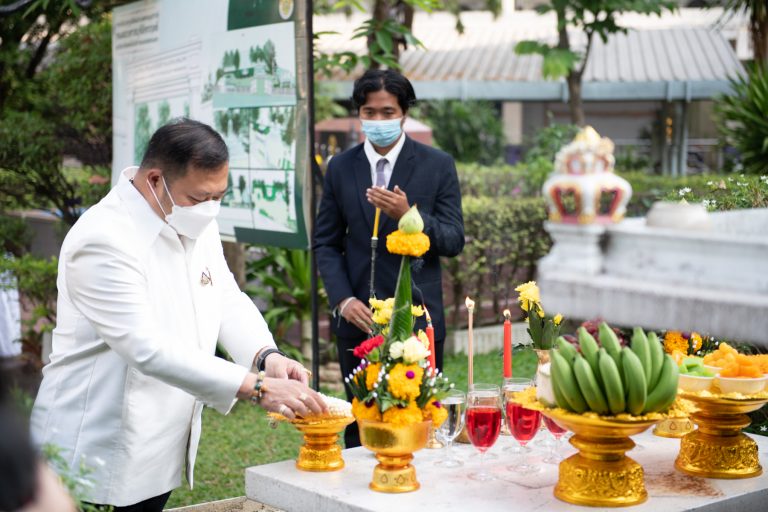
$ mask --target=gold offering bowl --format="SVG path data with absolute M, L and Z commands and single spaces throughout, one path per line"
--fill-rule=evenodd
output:
M 413 452 L 420 450 L 426 446 L 432 421 L 426 421 L 409 425 L 394 425 L 389 423 L 366 420 L 358 421 L 361 444 L 368 449 L 374 452 L 376 457 L 379 462 L 374 469 L 372 480 L 369 485 L 371 490 L 387 493 L 401 493 L 415 491 L 421 487 L 417 480 L 414 466 L 410 464 L 413 459 Z
M 691 415 L 698 428 L 681 439 L 680 451 L 675 463 L 676 468 L 690 475 L 709 478 L 734 479 L 757 477 L 762 474 L 762 468 L 759 462 L 757 443 L 740 431 L 751 423 L 746 413 L 760 409 L 768 400 L 768 393 L 764 392 L 756 395 L 725 395 L 703 391 L 695 393 L 682 392 L 680 396 L 693 402 L 699 410 Z
M 342 455 L 342 451 L 337 441 L 339 433 L 343 431 L 346 426 L 354 422 L 354 417 L 321 417 L 304 419 L 300 418 L 289 420 L 280 414 L 270 413 L 271 417 L 279 421 L 287 421 L 304 435 L 304 443 L 300 448 L 296 466 L 299 470 L 314 472 L 321 472 L 336 471 L 342 469 L 345 465 Z
M 579 452 L 562 461 L 559 466 L 559 478 L 554 490 L 555 497 L 566 502 L 584 506 L 605 507 L 616 507 L 640 504 L 648 499 L 644 483 L 644 474 L 642 466 L 624 454 L 636 445 L 629 437 L 643 432 L 667 416 L 659 414 L 636 417 L 622 414 L 615 417 L 602 417 L 593 413 L 577 414 L 558 408 L 548 408 L 536 399 L 535 392 L 523 391 L 514 395 L 514 400 L 527 408 L 538 410 L 575 434 L 569 441 Z
M 680 438 L 693 431 L 694 427 L 692 420 L 688 417 L 684 418 L 669 418 L 661 421 L 654 426 L 653 434 L 660 437 L 671 438 Z

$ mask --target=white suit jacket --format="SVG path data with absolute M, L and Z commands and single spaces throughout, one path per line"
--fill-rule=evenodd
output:
M 59 260 L 57 318 L 50 364 L 43 369 L 43 379 L 31 419 L 32 434 L 37 444 L 51 443 L 62 449 L 73 469 L 83 462 L 92 469 L 93 486 L 85 501 L 124 507 L 166 492 L 181 485 L 182 470 L 186 457 L 188 482 L 193 485 L 192 471 L 200 435 L 202 405 L 207 404 L 227 414 L 259 348 L 275 344 L 264 320 L 251 300 L 239 290 L 225 261 L 216 223 L 212 223 L 196 241 L 178 236 L 154 211 L 129 181 L 137 168 L 125 169 L 117 185 L 103 200 L 88 210 L 66 235 Z M 237 364 L 213 356 L 218 339 Z

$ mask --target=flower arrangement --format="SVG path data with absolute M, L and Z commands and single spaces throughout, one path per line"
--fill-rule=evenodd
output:
M 695 332 L 685 332 L 669 330 L 664 334 L 663 341 L 663 347 L 665 352 L 670 354 L 678 360 L 685 356 L 698 354 L 701 350 L 705 341 L 700 334 Z
M 383 300 L 372 299 L 370 303 L 374 317 L 373 336 L 354 349 L 354 355 L 363 361 L 345 380 L 353 395 L 352 410 L 357 420 L 381 421 L 399 425 L 407 425 L 430 420 L 436 428 L 447 418 L 447 412 L 441 405 L 440 401 L 453 386 L 446 377 L 428 365 L 429 341 L 422 331 L 414 335 L 415 319 L 425 314 L 424 307 L 413 305 L 410 266 L 410 258 L 422 256 L 429 248 L 429 238 L 423 234 L 423 221 L 415 207 L 401 218 L 398 229 L 387 237 L 387 247 L 390 253 L 401 255 L 402 260 L 394 298 Z
M 535 281 L 531 281 L 514 288 L 519 293 L 518 300 L 519 304 L 525 315 L 525 320 L 528 325 L 528 332 L 532 340 L 535 349 L 548 350 L 552 348 L 554 341 L 558 338 L 563 317 L 559 313 L 554 316 L 547 316 L 541 304 L 540 293 Z

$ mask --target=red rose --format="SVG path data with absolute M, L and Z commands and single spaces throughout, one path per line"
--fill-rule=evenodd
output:
M 363 359 L 375 349 L 384 343 L 384 338 L 382 335 L 378 335 L 370 339 L 366 340 L 356 347 L 353 351 L 353 355 L 358 358 Z

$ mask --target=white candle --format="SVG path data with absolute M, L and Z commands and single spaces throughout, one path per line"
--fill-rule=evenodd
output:
M 475 305 L 475 302 L 468 297 L 465 298 L 465 304 L 468 310 L 468 381 L 469 391 L 473 384 L 473 313 Z

